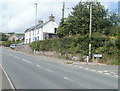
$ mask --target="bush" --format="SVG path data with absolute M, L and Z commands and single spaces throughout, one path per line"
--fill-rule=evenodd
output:
M 30 46 L 32 49 L 33 51 L 35 49 L 39 51 L 55 51 L 63 53 L 72 53 L 70 54 L 80 53 L 80 52 L 84 54 L 87 54 L 86 49 L 87 48 L 88 50 L 88 38 L 86 37 L 82 37 L 84 36 L 76 35 L 78 36 L 67 37 L 54 39 L 44 40 L 33 42 L 30 44 Z
M 12 44 L 17 44 L 23 41 L 10 42 L 12 41 L 4 41 L 3 43 L 2 41 L 2 45 L 8 47 Z
M 1 44 L 4 46 L 8 47 L 13 43 L 10 41 L 5 41 Z
M 34 42 L 30 44 L 30 46 L 32 49 L 33 50 L 35 49 L 39 51 L 54 51 L 58 52 L 62 54 L 72 54 L 74 55 L 79 54 L 84 55 L 88 55 L 89 43 L 90 41 L 88 36 L 74 35 L 75 36 L 67 37 L 53 39 L 43 40 Z M 91 38 L 92 50 L 92 54 L 103 54 L 103 61 L 105 61 L 109 60 L 113 58 L 115 59 L 119 58 L 117 56 L 118 51 L 117 50 L 116 42 L 115 41 L 117 40 L 112 40 L 107 37 L 103 36 L 95 36 Z

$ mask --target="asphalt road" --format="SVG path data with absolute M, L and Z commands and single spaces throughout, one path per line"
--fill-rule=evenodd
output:
M 2 90 L 2 71 L 0 67 L 0 91 Z
M 13 51 L 6 49 L 3 48 L 2 51 L 2 65 L 8 74 L 14 84 L 14 85 L 16 88 L 17 89 L 118 89 L 118 78 L 116 77 L 112 77 L 107 75 L 94 72 L 76 67 L 67 66 L 67 65 L 59 63 L 56 61 L 51 60 L 46 58 L 42 58 L 18 52 Z
M 2 90 L 2 71 L 0 67 L 0 91 Z M 0 48 L 0 66 L 2 63 L 2 48 Z

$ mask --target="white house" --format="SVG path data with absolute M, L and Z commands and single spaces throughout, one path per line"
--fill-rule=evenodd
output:
M 10 41 L 15 41 L 20 40 L 24 40 L 24 34 L 15 34 L 11 35 L 8 39 Z
M 58 27 L 58 26 L 55 22 L 55 18 L 51 13 L 51 16 L 49 16 L 49 20 L 46 22 L 45 23 L 41 20 L 39 21 L 37 25 L 30 28 L 26 29 L 25 34 L 25 44 L 29 43 L 33 43 L 31 42 L 38 40 L 43 40 L 52 38 L 56 38 L 56 31 Z

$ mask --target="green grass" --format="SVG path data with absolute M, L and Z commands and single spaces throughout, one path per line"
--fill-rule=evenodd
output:
M 120 63 L 118 59 L 114 59 L 111 61 L 107 61 L 106 64 L 111 65 L 120 65 Z
M 65 62 L 65 64 L 73 64 L 73 62 Z

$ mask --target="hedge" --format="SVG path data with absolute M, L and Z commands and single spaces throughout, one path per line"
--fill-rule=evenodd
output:
M 88 36 L 74 35 L 75 36 L 68 37 L 58 38 L 54 39 L 42 40 L 34 42 L 31 43 L 30 46 L 32 49 L 32 50 L 36 49 L 38 51 L 54 51 L 65 54 L 75 54 L 73 55 L 80 53 L 78 54 L 84 55 L 88 55 L 89 43 L 90 41 Z M 110 39 L 109 37 L 103 36 L 95 36 L 91 38 L 92 50 L 92 54 L 103 54 L 104 56 L 104 60 L 108 60 L 112 58 L 115 58 L 113 59 L 117 58 L 118 50 L 116 46 L 116 40 L 114 39 Z

